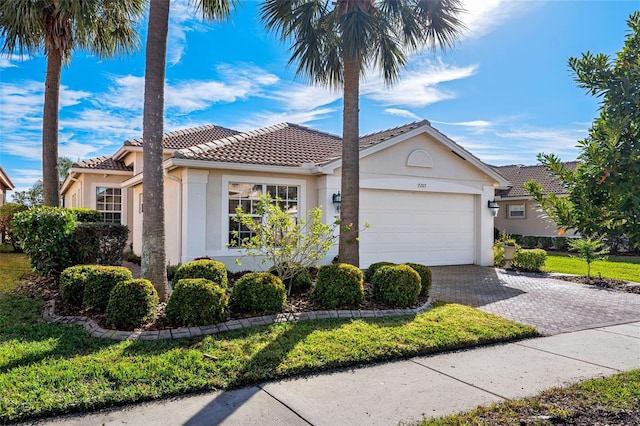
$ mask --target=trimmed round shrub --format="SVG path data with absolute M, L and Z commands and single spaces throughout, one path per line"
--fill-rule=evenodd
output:
M 102 312 L 106 310 L 109 301 L 110 293 L 113 288 L 117 283 L 133 279 L 131 271 L 125 267 L 117 266 L 91 265 L 84 269 L 85 284 L 84 285 L 83 304 Z
M 283 281 L 285 288 L 293 293 L 300 293 L 306 291 L 312 287 L 312 281 L 310 273 L 308 269 L 301 267 L 297 269 L 293 278 Z M 278 277 L 278 273 L 275 269 L 271 268 L 269 272 Z
M 349 264 L 339 263 L 340 264 L 323 265 L 318 272 L 317 281 L 312 294 L 313 300 L 322 306 L 331 309 L 340 307 L 353 306 L 358 304 L 364 300 L 363 272 L 357 267 Z
M 514 260 L 513 261 L 513 267 L 527 271 L 540 272 L 545 263 L 547 256 L 547 252 L 542 249 L 522 249 L 517 251 L 516 251 Z
M 372 278 L 373 292 L 374 299 L 392 306 L 399 307 L 406 307 L 416 303 L 421 290 L 421 282 L 420 275 L 413 267 L 406 265 L 392 265 L 384 266 L 378 269 Z
M 235 282 L 230 299 L 230 307 L 232 311 L 246 313 L 253 312 L 271 314 L 282 310 L 285 304 L 286 298 L 286 290 L 281 279 L 268 272 L 253 272 L 244 275 Z
M 364 281 L 370 283 L 373 276 L 380 267 L 394 265 L 396 264 L 392 262 L 382 261 L 381 262 L 377 262 L 372 264 L 365 270 L 364 275 Z
M 60 274 L 60 296 L 67 302 L 75 306 L 81 306 L 83 302 L 84 292 L 85 285 L 87 281 L 86 276 L 87 270 L 93 266 L 91 265 L 79 265 L 67 268 Z
M 151 282 L 145 279 L 133 279 L 117 283 L 111 292 L 108 305 L 106 311 L 106 319 L 107 325 L 113 325 L 120 329 L 130 330 L 139 327 L 156 318 L 156 306 L 159 302 L 159 298 L 157 293 Z
M 214 282 L 226 289 L 228 285 L 227 273 L 225 265 L 221 262 L 209 259 L 201 259 L 185 263 L 178 267 L 173 278 L 174 282 L 187 278 L 203 278 Z
M 169 298 L 166 308 L 166 315 L 168 319 L 175 323 L 186 326 L 209 325 L 218 323 L 225 319 L 228 313 L 228 297 L 225 290 L 219 285 L 210 280 L 199 278 L 194 279 L 183 279 L 177 282 L 174 289 Z
M 421 286 L 420 296 L 428 296 L 432 283 L 432 271 L 428 266 L 420 264 L 408 262 L 409 263 L 404 263 L 414 269 L 419 274 L 421 281 L 420 280 Z

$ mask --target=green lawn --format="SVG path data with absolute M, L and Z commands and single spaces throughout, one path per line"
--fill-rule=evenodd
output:
M 640 417 L 640 370 L 633 370 L 605 378 L 588 380 L 571 386 L 550 389 L 533 398 L 525 398 L 477 408 L 467 412 L 434 419 L 427 419 L 418 424 L 426 426 L 483 425 L 514 425 L 518 424 L 535 425 L 576 424 L 638 424 Z
M 137 341 L 118 342 L 90 338 L 80 326 L 56 325 L 44 322 L 40 317 L 41 300 L 8 291 L 14 288 L 19 269 L 28 270 L 26 258 L 0 254 L 0 270 L 6 271 L 10 264 L 12 273 L 5 276 L 0 298 L 0 422 L 13 421 L 165 397 L 204 390 L 233 388 L 265 380 L 333 368 L 443 351 L 534 336 L 537 332 L 531 327 L 517 324 L 472 308 L 453 304 L 440 304 L 429 311 L 416 316 L 371 319 L 306 321 L 295 323 L 283 323 L 192 339 L 147 342 Z
M 635 257 L 611 256 L 607 261 L 596 261 L 591 264 L 591 274 L 596 277 L 600 273 L 603 277 L 635 282 L 640 282 L 640 258 Z M 580 259 L 568 256 L 567 254 L 549 253 L 543 271 L 580 275 L 586 275 L 587 271 L 586 262 Z

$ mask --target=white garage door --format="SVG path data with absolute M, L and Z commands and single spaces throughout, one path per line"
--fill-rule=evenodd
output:
M 465 194 L 421 193 L 383 190 L 361 190 L 360 209 L 360 223 L 368 222 L 372 226 L 360 233 L 360 263 L 363 268 L 377 261 L 388 261 L 396 263 L 413 262 L 425 264 L 430 266 L 443 265 L 474 264 L 475 221 L 474 196 Z

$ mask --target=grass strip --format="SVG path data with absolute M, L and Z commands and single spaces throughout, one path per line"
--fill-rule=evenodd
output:
M 569 424 L 639 424 L 640 418 L 640 370 L 633 370 L 604 378 L 587 380 L 567 387 L 555 388 L 543 392 L 536 397 L 519 399 L 477 408 L 468 412 L 437 418 L 424 420 L 418 424 L 424 426 L 487 425 L 506 425 L 525 424 L 546 425 Z
M 265 380 L 335 368 L 535 336 L 535 329 L 462 305 L 440 304 L 433 309 L 418 316 L 344 320 L 337 319 L 275 324 L 192 339 L 147 342 L 139 341 L 115 342 L 90 338 L 79 326 L 44 324 L 38 315 L 42 302 L 17 294 L 4 294 L 0 299 L 0 421 L 12 421 L 55 414 L 79 411 L 205 390 L 234 388 Z
M 616 257 L 612 256 L 608 260 L 602 261 L 594 261 L 591 266 L 591 275 L 596 276 L 600 275 L 605 278 L 609 278 L 635 282 L 640 282 L 640 264 L 637 258 L 625 257 Z M 580 259 L 563 255 L 553 253 L 549 253 L 542 271 L 580 275 L 586 275 L 587 271 L 587 267 L 586 262 Z

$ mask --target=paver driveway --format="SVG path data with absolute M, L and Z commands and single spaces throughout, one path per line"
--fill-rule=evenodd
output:
M 550 335 L 604 326 L 640 321 L 640 295 L 621 292 L 580 284 L 563 281 L 535 274 L 519 273 L 474 265 L 433 267 L 433 284 L 430 294 L 433 299 L 469 305 L 514 321 L 535 326 L 541 334 Z

